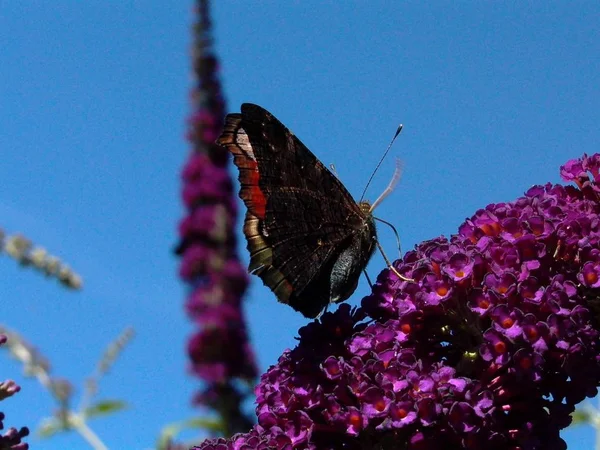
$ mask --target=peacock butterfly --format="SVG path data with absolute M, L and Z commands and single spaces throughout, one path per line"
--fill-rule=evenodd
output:
M 273 291 L 279 300 L 310 318 L 317 317 L 328 304 L 344 301 L 355 291 L 360 276 L 374 252 L 377 242 L 376 227 L 372 213 L 373 205 L 366 201 L 356 202 L 338 178 L 324 166 L 302 142 L 268 111 L 257 105 L 246 103 L 241 106 L 241 113 L 228 114 L 225 119 L 224 131 L 216 142 L 232 152 L 239 174 L 240 188 L 239 195 L 247 208 L 243 229 L 250 254 L 249 271 L 262 279 L 263 283 Z

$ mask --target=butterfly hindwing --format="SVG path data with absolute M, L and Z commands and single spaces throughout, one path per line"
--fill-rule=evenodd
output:
M 240 172 L 240 196 L 248 209 L 245 220 L 244 231 L 251 257 L 249 270 L 258 275 L 280 300 L 309 317 L 314 317 L 331 301 L 341 301 L 355 289 L 355 269 L 362 270 L 370 257 L 375 232 L 372 223 L 339 180 L 309 151 L 307 147 L 270 113 L 257 105 L 242 104 L 241 114 L 229 114 L 218 142 L 229 149 Z M 357 259 L 352 257 L 357 251 L 360 256 L 365 252 L 363 247 L 368 247 L 367 253 Z M 366 219 L 372 227 L 365 227 Z

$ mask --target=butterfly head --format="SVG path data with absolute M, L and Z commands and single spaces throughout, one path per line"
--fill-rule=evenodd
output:
M 362 214 L 363 222 L 362 229 L 359 234 L 363 238 L 364 251 L 368 254 L 372 254 L 372 251 L 377 240 L 377 232 L 375 222 L 376 219 L 372 211 L 372 204 L 368 201 L 363 200 L 357 203 L 358 206 Z
M 373 214 L 373 208 L 372 204 L 368 201 L 363 200 L 357 203 L 358 206 L 362 214 L 363 220 L 363 233 L 367 236 L 369 236 L 373 244 L 377 240 L 377 236 L 375 222 L 376 218 Z
M 373 206 L 369 201 L 363 200 L 359 202 L 358 203 L 359 209 L 366 218 L 372 217 L 373 213 Z

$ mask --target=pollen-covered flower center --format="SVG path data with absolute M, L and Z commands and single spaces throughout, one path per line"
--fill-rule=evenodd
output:
M 506 352 L 507 348 L 505 343 L 501 341 L 494 343 L 494 348 L 497 353 L 502 354 Z
M 598 282 L 598 277 L 597 273 L 593 271 L 590 271 L 585 274 L 585 279 L 588 284 L 594 284 Z
M 487 236 L 493 236 L 498 235 L 501 229 L 501 225 L 496 222 L 492 222 L 494 223 L 485 224 L 481 224 L 479 227 L 482 232 Z
M 534 340 L 538 338 L 539 337 L 539 333 L 538 332 L 535 328 L 530 328 L 532 329 L 526 330 L 526 333 L 529 338 L 529 339 Z
M 406 409 L 402 408 L 397 408 L 393 413 L 394 417 L 397 419 L 403 419 L 408 416 L 408 412 Z
M 360 415 L 356 413 L 352 413 L 351 415 L 350 413 L 349 421 L 351 425 L 357 427 L 361 425 L 362 421 L 361 417 Z
M 448 290 L 447 286 L 442 285 L 436 288 L 436 293 L 440 296 L 442 297 L 448 294 Z
M 534 291 L 530 289 L 524 289 L 523 291 L 522 289 L 521 295 L 525 298 L 530 299 L 534 298 Z
M 528 370 L 532 367 L 533 363 L 531 359 L 532 358 L 523 358 L 519 363 L 519 364 L 523 369 Z

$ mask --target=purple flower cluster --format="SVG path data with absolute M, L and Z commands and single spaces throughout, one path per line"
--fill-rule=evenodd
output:
M 29 450 L 29 444 L 20 441 L 29 434 L 29 431 L 25 426 L 18 430 L 12 427 L 5 432 L 0 435 L 0 450 Z M 4 413 L 0 413 L 0 428 L 4 429 L 3 428 Z
M 181 241 L 177 251 L 182 257 L 180 276 L 191 286 L 186 306 L 188 314 L 200 329 L 189 339 L 188 350 L 192 371 L 208 383 L 207 389 L 196 396 L 197 402 L 209 407 L 216 408 L 230 424 L 239 413 L 235 411 L 239 403 L 231 402 L 240 396 L 232 386 L 236 379 L 253 380 L 257 374 L 254 357 L 248 342 L 241 302 L 248 283 L 248 276 L 237 255 L 234 227 L 237 211 L 231 178 L 228 172 L 228 152 L 214 143 L 223 127 L 224 103 L 217 74 L 218 68 L 217 60 L 210 50 L 210 26 L 206 1 L 198 1 L 198 13 L 199 21 L 194 30 L 193 63 L 198 84 L 192 91 L 193 112 L 189 121 L 189 140 L 194 147 L 183 170 L 183 199 L 188 213 L 180 223 L 179 230 Z M 229 402 L 219 395 L 222 405 L 214 401 L 215 393 L 230 393 Z
M 555 450 L 567 448 L 558 432 L 569 424 L 576 404 L 596 394 L 600 378 L 600 333 L 597 319 L 600 307 L 600 154 L 569 162 L 560 169 L 562 177 L 578 186 L 553 185 L 535 186 L 514 202 L 489 205 L 467 220 L 450 239 L 442 237 L 420 244 L 395 265 L 398 270 L 415 281 L 403 281 L 387 269 L 380 274 L 372 292 L 357 311 L 346 305 L 301 329 L 298 347 L 285 353 L 262 377 L 256 389 L 258 425 L 248 433 L 202 443 L 201 450 L 300 449 L 502 449 Z
M 24 438 L 29 435 L 29 431 L 27 427 L 21 427 L 19 431 L 15 427 L 10 427 L 5 432 L 0 434 L 0 450 L 26 450 L 29 448 L 28 444 L 21 441 Z M 12 396 L 20 391 L 20 387 L 12 380 L 8 380 L 0 383 L 0 401 Z M 4 423 L 5 417 L 4 413 L 0 412 L 0 430 L 4 430 Z M 3 334 L 0 334 L 0 345 L 7 343 L 7 336 Z

